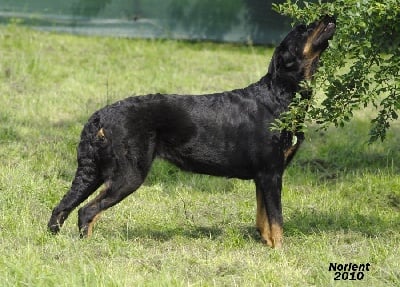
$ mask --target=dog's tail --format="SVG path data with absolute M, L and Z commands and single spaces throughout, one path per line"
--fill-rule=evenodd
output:
M 89 120 L 84 127 L 81 134 L 81 139 L 77 151 L 78 167 L 70 189 L 63 197 L 58 205 L 53 209 L 51 217 L 48 223 L 49 230 L 53 233 L 57 233 L 64 222 L 72 211 L 104 183 L 100 175 L 99 164 L 99 150 L 103 145 L 106 139 L 104 130 L 101 126 L 100 117 L 99 113 L 95 113 Z

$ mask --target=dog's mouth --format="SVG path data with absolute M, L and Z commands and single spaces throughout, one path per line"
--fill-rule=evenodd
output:
M 336 29 L 336 22 L 335 18 L 327 15 L 323 18 L 315 29 L 315 33 L 316 33 L 313 37 L 312 43 L 313 47 L 319 49 L 323 49 L 327 48 L 329 39 L 332 39 Z
M 304 47 L 303 54 L 306 61 L 305 78 L 307 79 L 311 78 L 315 71 L 319 60 L 320 55 L 329 45 L 329 41 L 333 36 L 336 29 L 336 22 L 335 18 L 327 15 L 321 20 L 319 22 L 315 22 L 307 28 L 312 31 L 308 38 Z

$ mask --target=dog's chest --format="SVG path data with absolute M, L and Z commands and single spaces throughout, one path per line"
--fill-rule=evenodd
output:
M 281 146 L 282 146 L 285 163 L 288 164 L 295 154 L 299 148 L 301 144 L 304 139 L 304 134 L 302 133 L 296 133 L 294 134 L 290 132 L 282 132 L 281 137 Z

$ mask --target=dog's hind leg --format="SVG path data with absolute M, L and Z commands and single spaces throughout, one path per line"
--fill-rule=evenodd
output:
M 92 229 L 95 222 L 101 212 L 113 206 L 121 201 L 140 187 L 144 180 L 144 178 L 139 173 L 127 172 L 125 169 L 124 174 L 120 175 L 116 178 L 111 180 L 105 184 L 105 188 L 99 193 L 99 195 L 78 211 L 78 225 L 81 237 L 90 237 L 92 233 Z
M 283 234 L 283 228 L 282 230 L 283 223 L 281 199 L 282 177 L 282 172 L 268 172 L 260 175 L 255 179 L 257 198 L 257 211 L 256 224 L 262 238 L 262 241 L 274 248 L 279 248 L 282 246 Z
M 87 198 L 103 183 L 98 175 L 96 170 L 92 167 L 86 165 L 80 166 L 78 168 L 70 189 L 64 196 L 61 200 L 59 204 L 53 209 L 51 217 L 48 223 L 48 227 L 51 232 L 55 234 L 58 233 L 61 227 L 66 219 L 73 209 L 74 209 L 82 202 Z
M 138 189 L 145 180 L 154 158 L 155 152 L 154 140 L 143 136 L 136 135 L 136 140 L 126 141 L 130 143 L 126 145 L 117 145 L 119 149 L 114 149 L 114 153 L 115 159 L 112 173 L 106 182 L 105 187 L 98 196 L 78 211 L 78 225 L 81 237 L 91 236 L 93 225 L 101 212 L 113 206 Z M 121 142 L 124 142 L 121 137 Z

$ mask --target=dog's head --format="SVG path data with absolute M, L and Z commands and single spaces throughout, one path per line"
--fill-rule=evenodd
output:
M 336 28 L 336 22 L 334 17 L 328 16 L 324 16 L 321 20 L 314 22 L 309 25 L 299 25 L 293 28 L 276 49 L 273 56 L 269 69 L 269 72 L 275 77 L 290 79 L 300 82 L 305 79 L 310 79 L 315 71 L 321 54 L 328 46 L 328 41 L 332 38 Z

